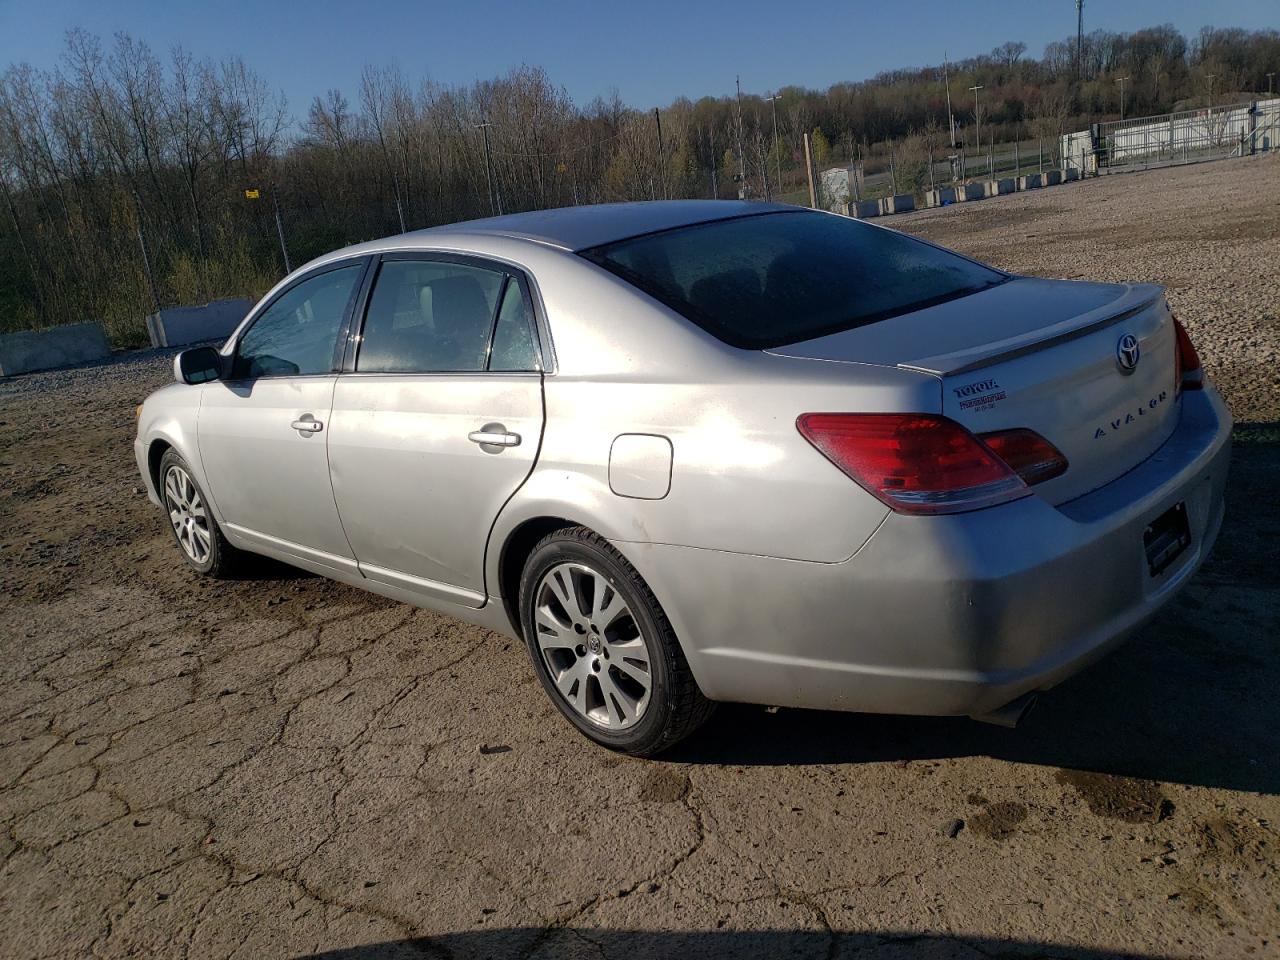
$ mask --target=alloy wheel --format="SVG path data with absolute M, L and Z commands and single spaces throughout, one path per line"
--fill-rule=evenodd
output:
M 209 559 L 212 547 L 212 538 L 207 513 L 198 489 L 187 471 L 180 466 L 172 465 L 167 469 L 164 479 L 164 499 L 171 523 L 179 543 L 185 554 L 196 564 L 205 564 Z
M 625 729 L 639 722 L 649 704 L 652 682 L 650 646 L 627 602 L 603 574 L 580 562 L 563 562 L 552 567 L 541 577 L 534 594 L 534 622 L 538 650 L 560 697 L 595 726 L 613 731 Z

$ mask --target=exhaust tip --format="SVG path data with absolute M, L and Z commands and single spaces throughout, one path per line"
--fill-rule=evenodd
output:
M 971 715 L 971 719 L 977 721 L 1011 729 L 1016 728 L 1031 710 L 1038 698 L 1037 692 L 1031 691 L 988 713 Z

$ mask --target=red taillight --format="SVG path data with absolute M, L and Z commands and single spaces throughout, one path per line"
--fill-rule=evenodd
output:
M 1176 359 L 1175 394 L 1181 390 L 1201 389 L 1203 385 L 1203 372 L 1201 363 L 1196 350 L 1187 332 L 1181 323 L 1175 316 L 1173 320 L 1176 336 Z
M 979 439 L 1016 472 L 1026 484 L 1033 485 L 1059 476 L 1067 470 L 1068 462 L 1064 455 L 1050 442 L 1032 430 L 1020 428 L 980 434 Z
M 810 413 L 799 416 L 797 426 L 802 435 L 843 472 L 897 512 L 913 514 L 939 514 L 972 510 L 1016 499 L 1031 493 L 1020 477 L 1005 463 L 961 425 L 945 417 L 927 414 L 866 414 Z

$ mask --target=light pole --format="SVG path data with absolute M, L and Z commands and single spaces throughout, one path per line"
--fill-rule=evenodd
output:
M 952 109 L 949 82 L 949 64 L 946 52 L 944 50 L 944 81 L 946 92 L 946 98 L 949 127 L 949 148 L 954 149 L 956 145 L 956 127 Z
M 1131 77 L 1125 76 L 1116 79 L 1120 86 L 1120 120 L 1124 121 L 1125 113 L 1125 90 L 1124 85 Z
M 771 104 L 773 132 L 773 148 L 775 155 L 777 176 L 776 180 L 779 193 L 782 193 L 781 162 L 781 153 L 778 143 L 778 139 L 776 109 L 776 102 L 780 99 L 780 95 L 776 93 L 764 99 Z
M 975 85 L 967 89 L 974 94 L 975 139 L 977 149 L 980 153 L 981 149 L 980 106 L 978 92 L 985 87 L 982 85 Z
M 1084 0 L 1076 0 L 1078 22 L 1077 27 L 1076 56 L 1076 78 L 1077 82 L 1082 82 L 1083 64 L 1083 12 Z

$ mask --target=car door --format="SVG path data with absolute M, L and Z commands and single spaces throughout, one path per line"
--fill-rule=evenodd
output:
M 353 553 L 342 531 L 330 484 L 326 445 L 329 415 L 347 327 L 369 259 L 331 264 L 299 279 L 274 298 L 236 340 L 229 377 L 206 385 L 198 420 L 198 445 L 211 493 L 229 536 L 246 544 L 315 564 L 355 572 Z
M 331 478 L 342 524 L 364 576 L 431 598 L 478 607 L 485 601 L 484 556 L 488 535 L 499 510 L 530 474 L 541 439 L 543 414 L 540 354 L 528 283 L 519 273 L 486 261 L 443 255 L 385 255 L 378 267 L 359 336 L 353 339 L 354 354 L 335 388 L 328 441 Z

